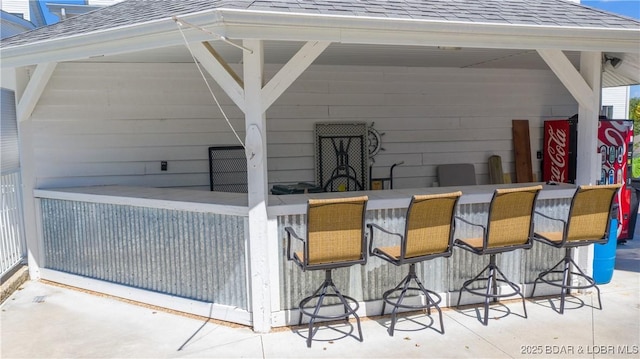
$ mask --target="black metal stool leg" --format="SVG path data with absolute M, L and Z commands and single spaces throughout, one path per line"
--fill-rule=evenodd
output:
M 397 319 L 397 314 L 400 308 L 413 309 L 426 309 L 429 316 L 431 313 L 430 307 L 433 306 L 438 310 L 441 330 L 441 333 L 444 333 L 443 321 L 442 316 L 442 312 L 438 305 L 442 299 L 438 294 L 425 288 L 418 278 L 415 271 L 415 263 L 411 263 L 409 271 L 409 274 L 394 288 L 385 292 L 383 295 L 383 315 L 386 303 L 393 306 L 390 325 L 388 329 L 388 333 L 393 336 Z M 426 304 L 411 305 L 409 304 L 403 304 L 406 294 L 410 290 L 421 291 L 425 296 Z M 389 299 L 392 294 L 400 290 L 400 294 L 396 301 Z M 416 282 L 417 287 L 411 287 L 412 280 Z M 437 296 L 437 300 L 433 298 Z
M 497 294 L 497 290 L 495 280 L 495 267 L 493 262 L 493 256 L 491 256 L 491 262 L 489 266 L 489 275 L 487 279 L 487 287 L 484 305 L 484 310 L 483 325 L 488 325 L 488 321 L 489 305 L 490 299 L 496 299 L 494 296 Z
M 571 272 L 570 273 L 576 274 L 580 276 L 588 282 L 589 283 L 583 287 L 587 288 L 591 287 L 595 288 L 597 293 L 599 305 L 599 310 L 602 310 L 602 306 L 599 287 L 596 285 L 595 280 L 591 277 L 584 273 L 571 257 L 569 257 L 570 262 L 571 262 L 577 271 L 579 273 Z
M 570 262 L 565 257 L 564 263 L 563 274 L 563 278 L 561 292 L 560 310 L 560 314 L 563 314 L 566 295 L 569 290 L 568 286 L 570 279 Z
M 566 248 L 565 257 L 552 268 L 539 274 L 536 282 L 539 280 L 547 284 L 561 288 L 560 299 L 560 306 L 558 311 L 559 315 L 564 313 L 566 298 L 572 289 L 580 289 L 595 288 L 597 293 L 599 308 L 601 311 L 602 305 L 600 295 L 600 291 L 593 278 L 584 273 L 572 258 L 572 247 Z M 571 285 L 571 275 L 579 276 L 588 283 L 584 285 Z M 544 278 L 548 275 L 553 273 L 562 274 L 562 280 L 560 284 L 553 280 Z M 563 265 L 562 271 L 556 269 L 561 265 Z M 576 271 L 571 270 L 572 265 Z M 535 281 L 534 283 L 534 290 L 535 288 Z
M 431 305 L 429 305 L 429 300 L 430 302 L 431 298 L 428 292 L 424 287 L 420 281 L 417 277 L 418 276 L 414 276 L 413 280 L 414 279 L 420 290 L 420 291 L 424 293 L 426 302 L 427 302 L 426 311 L 427 309 L 427 315 L 431 315 Z
M 397 319 L 397 312 L 400 307 L 397 305 L 395 305 L 392 311 L 391 316 L 391 322 L 388 331 L 391 336 L 393 336 L 395 326 Z M 408 275 L 404 281 L 404 285 L 399 298 L 398 299 L 397 304 L 401 304 L 409 287 L 411 278 Z
M 459 307 L 462 293 L 463 289 L 464 290 L 471 292 L 467 287 L 472 283 L 478 280 L 480 280 L 482 275 L 484 274 L 484 272 L 490 269 L 490 265 L 486 265 L 480 273 L 473 278 L 464 282 L 462 286 L 459 291 L 459 294 L 457 303 L 456 307 Z M 483 279 L 487 279 L 488 278 L 481 278 Z
M 305 298 L 299 303 L 300 315 L 299 324 L 301 326 L 303 314 L 310 317 L 308 328 L 307 346 L 311 347 L 313 337 L 318 329 L 313 327 L 317 319 L 344 319 L 348 322 L 349 315 L 353 315 L 357 322 L 359 337 L 359 341 L 363 342 L 363 336 L 359 317 L 356 313 L 359 307 L 357 301 L 353 298 L 348 296 L 342 295 L 333 282 L 331 276 L 331 270 L 326 270 L 326 274 L 324 282 L 312 295 Z M 332 315 L 320 315 L 320 310 L 326 297 L 334 297 L 339 300 L 344 309 L 344 313 Z M 305 308 L 305 305 L 315 298 L 317 298 L 317 303 L 312 307 Z M 351 308 L 350 301 L 354 304 L 354 308 Z M 330 288 L 334 293 L 329 293 Z M 313 312 L 308 311 L 313 308 Z
M 332 282 L 332 286 L 336 294 L 345 307 L 345 310 L 349 310 L 345 313 L 347 322 L 349 313 L 353 315 L 356 320 L 358 328 L 359 335 L 359 339 L 362 343 L 363 341 L 363 337 L 360 323 L 360 319 L 356 312 L 349 307 L 348 304 L 346 297 L 341 294 L 335 285 L 334 286 Z
M 429 293 L 429 291 L 424 288 L 424 287 L 417 277 L 416 276 L 416 281 L 420 289 L 424 292 L 425 296 L 425 300 L 427 301 L 427 315 L 430 315 L 431 312 L 430 307 L 431 309 L 431 304 L 429 303 L 432 303 L 434 307 L 435 307 L 439 314 L 439 318 L 441 330 L 441 334 L 444 334 L 444 330 L 443 319 L 442 311 L 437 302 L 433 299 Z
M 526 307 L 524 294 L 522 292 L 518 286 L 517 286 L 509 280 L 508 279 L 500 269 L 500 268 L 496 266 L 495 268 L 497 272 L 501 277 L 503 282 L 504 282 L 514 290 L 514 293 L 520 296 L 522 300 L 523 305 L 524 317 L 528 318 Z M 493 293 L 497 295 L 497 291 Z
M 325 280 L 319 288 L 311 295 L 304 299 L 316 297 L 320 291 L 324 291 L 322 295 L 326 294 L 327 285 L 327 278 L 325 275 Z M 299 321 L 298 325 L 302 325 L 303 312 L 304 311 L 300 310 Z M 329 275 L 328 279 L 331 279 L 330 274 Z
M 393 289 L 386 292 L 384 293 L 390 293 L 394 292 L 398 290 L 402 287 L 404 287 L 405 281 L 407 280 L 408 276 L 407 276 L 395 287 Z M 381 315 L 384 315 L 386 306 L 386 301 L 383 300 L 383 305 Z
M 483 304 L 484 314 L 480 321 L 486 326 L 488 324 L 489 305 L 491 301 L 497 302 L 499 298 L 517 295 L 521 297 L 523 302 L 524 316 L 527 317 L 526 307 L 524 297 L 519 287 L 509 280 L 499 268 L 496 263 L 495 253 L 490 256 L 490 262 L 480 273 L 470 280 L 465 281 L 459 292 L 459 294 L 457 306 L 459 307 L 460 300 L 462 291 L 464 290 L 476 295 L 482 296 L 485 298 Z M 487 285 L 486 289 L 482 292 L 477 290 L 468 288 L 472 283 L 477 281 L 486 281 Z M 498 294 L 498 289 L 497 287 L 499 282 L 506 283 L 512 290 L 512 292 Z M 483 274 L 488 271 L 487 277 L 482 277 Z
M 311 347 L 312 338 L 315 333 L 313 329 L 314 324 L 318 314 L 323 302 L 328 286 L 329 288 L 329 283 L 326 279 L 322 286 L 322 291 L 319 297 L 312 316 L 310 318 L 309 325 L 309 329 L 307 341 L 307 347 Z
M 535 293 L 536 287 L 538 281 L 546 281 L 542 278 L 549 274 L 553 272 L 559 266 L 564 263 L 564 259 L 560 261 L 555 265 L 555 266 L 550 269 L 539 274 L 535 281 L 534 280 L 534 285 L 531 296 L 533 297 Z

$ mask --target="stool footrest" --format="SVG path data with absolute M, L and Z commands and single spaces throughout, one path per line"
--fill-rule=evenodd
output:
M 308 310 L 315 310 L 317 307 L 306 307 L 306 304 L 316 298 L 323 296 L 324 298 L 328 297 L 341 298 L 336 294 L 325 294 L 323 295 L 317 295 L 304 298 L 299 304 L 299 308 L 302 313 L 312 318 L 325 319 L 343 319 L 347 318 L 351 315 L 357 316 L 356 312 L 359 308 L 358 302 L 353 298 L 349 296 L 343 295 L 341 296 L 348 301 L 350 305 L 346 305 L 341 302 L 334 305 L 342 305 L 345 309 L 345 313 L 338 314 L 332 315 L 321 315 Z
M 589 284 L 579 285 L 574 285 L 566 284 L 566 285 L 562 283 L 563 279 L 556 280 L 552 280 L 544 278 L 546 275 L 554 273 L 563 273 L 563 271 L 550 271 L 543 274 L 539 275 L 537 279 L 549 285 L 562 288 L 573 289 L 586 289 L 591 288 L 596 286 L 595 281 L 591 277 L 578 272 L 569 272 L 570 275 L 580 277 L 587 281 Z
M 463 290 L 475 295 L 481 296 L 485 298 L 484 303 L 484 315 L 482 319 L 483 325 L 488 325 L 489 302 L 491 298 L 495 301 L 500 298 L 508 297 L 517 295 L 521 297 L 523 306 L 524 317 L 527 318 L 526 304 L 525 303 L 524 296 L 519 286 L 507 279 L 507 277 L 502 272 L 496 264 L 495 256 L 491 254 L 490 263 L 480 273 L 473 278 L 464 282 L 459 291 L 458 301 L 456 306 L 459 307 Z M 478 281 L 487 281 L 487 286 L 482 293 L 477 290 L 468 288 L 469 285 Z M 506 293 L 497 293 L 497 283 L 503 283 L 508 285 L 512 290 L 512 292 Z M 484 272 L 488 272 L 488 277 L 483 277 Z
M 484 292 L 479 292 L 478 289 L 470 289 L 466 287 L 473 282 L 480 281 L 488 281 L 489 277 L 485 278 L 478 278 L 472 281 L 466 281 L 463 285 L 462 289 L 472 294 L 480 296 L 493 298 L 495 299 L 509 297 L 517 295 L 521 295 L 521 291 L 519 287 L 515 286 L 515 284 L 507 280 L 496 278 L 493 279 L 495 282 L 507 284 L 513 291 L 506 293 L 499 293 L 492 294 L 494 293 L 488 294 L 486 292 L 486 288 L 479 288 L 484 290 Z
M 392 306 L 401 308 L 406 309 L 426 309 L 438 305 L 442 300 L 440 295 L 430 290 L 426 290 L 429 295 L 437 298 L 431 302 L 428 299 L 426 304 L 413 304 L 415 305 L 407 304 L 403 304 L 400 302 L 400 298 L 388 298 L 395 292 L 402 292 L 402 289 L 391 289 L 393 290 L 386 291 L 383 295 L 383 300 L 388 304 Z M 409 287 L 406 291 L 418 291 L 424 294 L 424 293 L 420 288 L 416 287 Z
M 326 277 L 323 283 L 312 295 L 305 298 L 299 303 L 300 316 L 299 317 L 299 326 L 302 322 L 303 314 L 310 317 L 307 341 L 307 347 L 311 347 L 313 336 L 318 329 L 314 330 L 314 324 L 317 319 L 325 319 L 329 320 L 344 319 L 348 321 L 349 316 L 353 315 L 356 321 L 359 337 L 359 341 L 363 342 L 363 336 L 359 317 L 356 313 L 359 307 L 358 302 L 352 297 L 341 294 L 333 282 L 331 276 L 331 270 L 325 270 Z M 335 304 L 341 306 L 345 309 L 343 313 L 328 315 L 320 313 L 324 301 L 328 297 L 338 298 L 339 302 Z M 312 307 L 306 307 L 306 304 L 317 298 L 317 303 Z M 332 290 L 334 293 L 328 293 L 328 290 Z
M 391 313 L 391 322 L 388 331 L 389 335 L 393 337 L 396 321 L 397 323 L 397 313 L 399 308 L 408 309 L 426 309 L 429 316 L 432 307 L 438 310 L 440 326 L 440 333 L 444 335 L 444 329 L 441 309 L 438 304 L 442 301 L 442 298 L 436 293 L 425 288 L 417 277 L 414 264 L 412 264 L 408 275 L 394 288 L 383 293 L 383 300 L 382 315 L 384 315 L 386 304 L 392 305 L 393 309 Z M 425 296 L 426 304 L 403 304 L 407 291 L 417 291 L 421 293 Z M 401 294 L 396 298 L 389 298 L 394 292 L 398 292 Z M 418 287 L 412 287 L 410 282 L 414 282 Z
M 536 286 L 539 280 L 540 281 L 555 287 L 561 288 L 561 293 L 559 313 L 563 315 L 564 311 L 565 297 L 571 289 L 582 289 L 595 288 L 597 292 L 599 308 L 598 309 L 602 310 L 602 304 L 600 296 L 600 291 L 593 278 L 583 272 L 571 256 L 571 248 L 568 248 L 566 252 L 565 257 L 550 269 L 539 274 L 535 281 L 531 296 L 535 295 Z M 573 285 L 569 283 L 571 276 L 576 276 L 582 278 L 587 281 L 587 284 L 580 285 L 580 284 Z M 561 280 L 553 280 L 545 278 L 546 276 L 554 273 L 558 274 L 562 273 L 563 276 Z M 571 270 L 572 264 L 576 271 Z M 562 266 L 563 270 L 555 269 Z

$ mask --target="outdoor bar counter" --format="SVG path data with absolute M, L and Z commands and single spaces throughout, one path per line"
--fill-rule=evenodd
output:
M 242 324 L 251 324 L 249 236 L 247 194 L 212 192 L 191 189 L 112 186 L 70 188 L 34 190 L 39 206 L 41 252 L 39 264 L 42 278 L 164 307 Z M 323 271 L 304 272 L 286 259 L 284 227 L 291 226 L 300 234 L 305 234 L 306 199 L 353 196 L 366 194 L 369 198 L 365 220 L 399 233 L 403 231 L 406 211 L 412 195 L 463 191 L 456 214 L 472 222 L 484 224 L 487 218 L 488 206 L 495 188 L 528 186 L 532 184 L 506 184 L 451 187 L 440 187 L 375 191 L 319 193 L 268 196 L 268 270 L 270 289 L 272 326 L 280 326 L 298 322 L 297 307 L 300 300 L 314 291 L 324 278 Z M 341 290 L 361 302 L 360 310 L 363 315 L 380 315 L 382 293 L 396 285 L 406 274 L 407 268 L 400 268 L 374 257 L 365 264 L 335 270 L 334 280 Z M 452 256 L 420 263 L 415 267 L 424 285 L 441 294 L 444 306 L 456 305 L 458 290 L 464 281 L 473 277 L 486 265 L 488 259 L 456 248 Z M 530 295 L 532 283 L 538 273 L 549 268 L 563 257 L 563 251 L 535 243 L 532 249 L 509 252 L 498 256 L 498 265 L 513 282 L 524 284 L 524 295 Z M 576 186 L 567 184 L 544 185 L 535 208 L 539 211 L 557 217 L 566 216 Z M 479 235 L 473 226 L 458 226 L 455 237 Z M 537 215 L 535 227 L 539 230 L 551 229 L 552 222 Z M 376 245 L 391 244 L 392 237 L 376 236 Z M 461 303 L 481 302 L 482 298 L 465 294 Z M 536 293 L 542 295 L 556 292 L 541 287 Z

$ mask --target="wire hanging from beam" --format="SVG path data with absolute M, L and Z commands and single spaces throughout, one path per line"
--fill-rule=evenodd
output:
M 200 64 L 196 58 L 182 29 L 183 21 L 179 20 L 174 16 L 173 18 L 177 25 L 180 33 L 190 54 L 208 89 L 211 95 L 224 118 L 237 139 L 242 146 L 242 147 L 246 149 L 245 145 L 243 142 L 224 111 L 213 91 L 202 69 Z M 220 34 L 216 36 L 221 37 Z M 252 50 L 246 49 L 248 51 Z
M 182 27 L 183 24 L 213 36 L 222 41 L 230 45 L 247 52 L 253 54 L 252 50 L 237 44 L 227 39 L 225 36 L 212 32 L 201 27 L 190 23 L 175 16 L 172 16 L 172 19 L 178 24 Z

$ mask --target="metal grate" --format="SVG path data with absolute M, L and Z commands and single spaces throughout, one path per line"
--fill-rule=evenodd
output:
M 316 183 L 326 191 L 342 191 L 365 190 L 369 182 L 368 176 L 367 125 L 363 123 L 316 123 L 315 128 Z
M 247 163 L 243 146 L 216 146 L 208 148 L 209 156 L 210 191 L 248 193 L 247 174 Z

